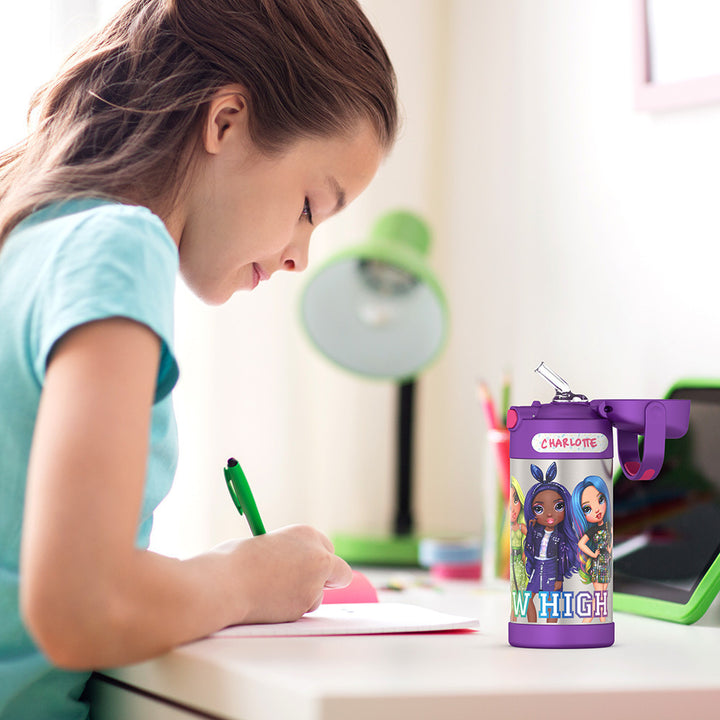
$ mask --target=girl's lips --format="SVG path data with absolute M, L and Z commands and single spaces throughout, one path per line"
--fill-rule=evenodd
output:
M 270 277 L 262 268 L 258 263 L 253 263 L 252 266 L 253 273 L 253 277 L 252 290 L 262 281 L 268 280 Z

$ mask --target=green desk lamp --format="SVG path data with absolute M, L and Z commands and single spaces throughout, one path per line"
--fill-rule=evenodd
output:
M 397 478 L 394 532 L 390 537 L 360 537 L 340 535 L 333 538 L 337 554 L 351 563 L 386 565 L 418 565 L 417 541 L 413 535 L 411 466 L 415 383 L 416 376 L 437 357 L 446 340 L 448 324 L 448 308 L 441 287 L 426 262 L 430 246 L 430 233 L 426 224 L 414 213 L 394 210 L 380 217 L 373 227 L 369 239 L 361 245 L 342 251 L 325 262 L 309 280 L 301 301 L 302 322 L 312 342 L 321 353 L 346 370 L 368 378 L 397 381 L 399 392 Z

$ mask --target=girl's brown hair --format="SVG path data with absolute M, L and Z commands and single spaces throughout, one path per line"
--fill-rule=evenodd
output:
M 251 138 L 264 154 L 279 153 L 296 139 L 350 133 L 359 120 L 370 120 L 381 145 L 388 150 L 394 141 L 398 122 L 395 74 L 383 45 L 356 0 L 130 0 L 108 25 L 75 50 L 55 78 L 35 93 L 28 114 L 31 130 L 25 140 L 0 155 L 0 244 L 16 224 L 40 207 L 59 200 L 89 195 L 146 204 L 169 212 L 192 161 L 209 98 L 222 86 L 239 82 L 247 91 Z

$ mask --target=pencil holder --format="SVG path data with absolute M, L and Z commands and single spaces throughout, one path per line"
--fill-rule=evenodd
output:
M 613 553 L 612 490 L 613 426 L 617 430 L 619 459 L 624 473 L 631 479 L 652 480 L 662 467 L 665 437 L 678 438 L 688 431 L 690 403 L 686 400 L 594 400 L 572 393 L 566 382 L 542 364 L 536 370 L 557 389 L 552 403 L 510 407 L 507 418 L 511 481 L 509 513 L 511 608 L 508 639 L 512 646 L 555 648 L 610 646 L 615 640 L 612 607 L 612 559 Z M 638 445 L 639 436 L 644 435 L 644 453 L 641 460 Z

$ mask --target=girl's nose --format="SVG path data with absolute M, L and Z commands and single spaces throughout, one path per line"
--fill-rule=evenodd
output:
M 282 269 L 292 272 L 302 272 L 307 268 L 308 262 L 310 234 L 293 242 L 286 250 L 282 260 Z

